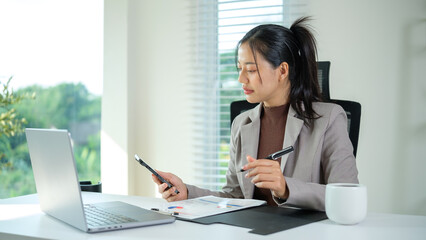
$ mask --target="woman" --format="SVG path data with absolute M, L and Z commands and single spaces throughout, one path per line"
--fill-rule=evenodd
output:
M 352 145 L 347 134 L 347 118 L 343 109 L 338 105 L 322 102 L 318 86 L 315 39 L 306 24 L 309 18 L 300 18 L 289 29 L 278 25 L 261 25 L 248 32 L 240 41 L 237 48 L 238 58 L 239 79 L 248 102 L 261 104 L 251 110 L 243 113 L 236 117 L 231 128 L 230 159 L 226 184 L 219 193 L 183 183 L 181 179 L 170 173 L 158 172 L 176 187 L 166 190 L 167 186 L 153 176 L 153 180 L 159 185 L 159 191 L 166 200 L 172 201 L 208 195 L 233 198 L 252 198 L 266 200 L 269 205 L 298 207 L 324 211 L 325 185 L 333 182 L 358 183 L 356 164 Z M 289 146 L 293 146 L 295 151 L 277 160 L 265 160 L 268 155 Z M 174 193 L 175 189 L 179 190 L 179 194 Z

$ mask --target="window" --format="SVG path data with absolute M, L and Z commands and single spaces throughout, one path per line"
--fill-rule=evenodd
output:
M 38 0 L 33 1 L 15 0 L 0 1 L 0 30 L 2 37 L 0 41 L 0 82 L 3 86 L 12 77 L 9 86 L 18 95 L 26 93 L 35 93 L 35 99 L 26 99 L 7 108 L 15 108 L 17 117 L 26 119 L 25 127 L 69 129 L 74 143 L 74 152 L 80 180 L 100 181 L 100 130 L 103 52 L 103 0 L 87 1 L 82 0 L 72 1 Z M 26 142 L 25 133 L 9 137 L 4 135 L 0 136 L 0 198 L 10 197 L 33 193 L 36 191 Z M 5 107 L 0 107 L 0 114 L 6 111 Z
M 196 50 L 194 55 L 194 93 L 194 98 L 196 113 L 195 132 L 198 132 L 195 149 L 199 150 L 194 152 L 197 183 L 202 187 L 219 191 L 226 181 L 225 176 L 229 160 L 230 122 L 230 102 L 245 99 L 239 82 L 235 62 L 235 49 L 239 40 L 251 29 L 257 25 L 269 23 L 289 26 L 290 23 L 303 14 L 305 4 L 300 1 L 270 0 L 220 0 L 216 1 L 210 0 L 196 1 L 196 6 L 193 18 L 194 26 L 194 45 Z

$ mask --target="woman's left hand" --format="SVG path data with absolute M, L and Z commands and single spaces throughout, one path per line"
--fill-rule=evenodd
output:
M 255 184 L 256 187 L 261 188 L 270 189 L 273 195 L 273 196 L 284 199 L 287 199 L 289 194 L 287 189 L 286 182 L 281 169 L 280 165 L 278 161 L 263 159 L 259 159 L 257 160 L 250 156 L 246 156 L 249 163 L 242 167 L 245 170 L 251 170 L 244 176 L 247 178 L 252 178 L 251 182 Z

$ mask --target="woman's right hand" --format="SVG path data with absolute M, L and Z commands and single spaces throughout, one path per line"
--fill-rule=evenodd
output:
M 162 197 L 169 202 L 181 200 L 186 200 L 188 197 L 188 191 L 186 186 L 180 178 L 175 175 L 171 173 L 162 172 L 157 170 L 156 170 L 158 174 L 169 182 L 174 186 L 168 190 L 164 190 L 169 186 L 165 183 L 162 183 L 156 176 L 152 174 L 152 178 L 154 182 L 158 185 L 158 190 L 161 195 L 162 193 Z M 176 194 L 175 192 L 176 188 L 179 192 L 179 194 Z

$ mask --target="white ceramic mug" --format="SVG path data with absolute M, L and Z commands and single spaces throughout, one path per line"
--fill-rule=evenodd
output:
M 362 221 L 366 217 L 367 211 L 367 188 L 363 185 L 359 184 L 345 183 L 334 183 L 332 184 L 327 184 L 326 188 L 325 205 L 326 213 L 328 218 L 333 221 L 340 224 L 349 225 L 356 224 Z

